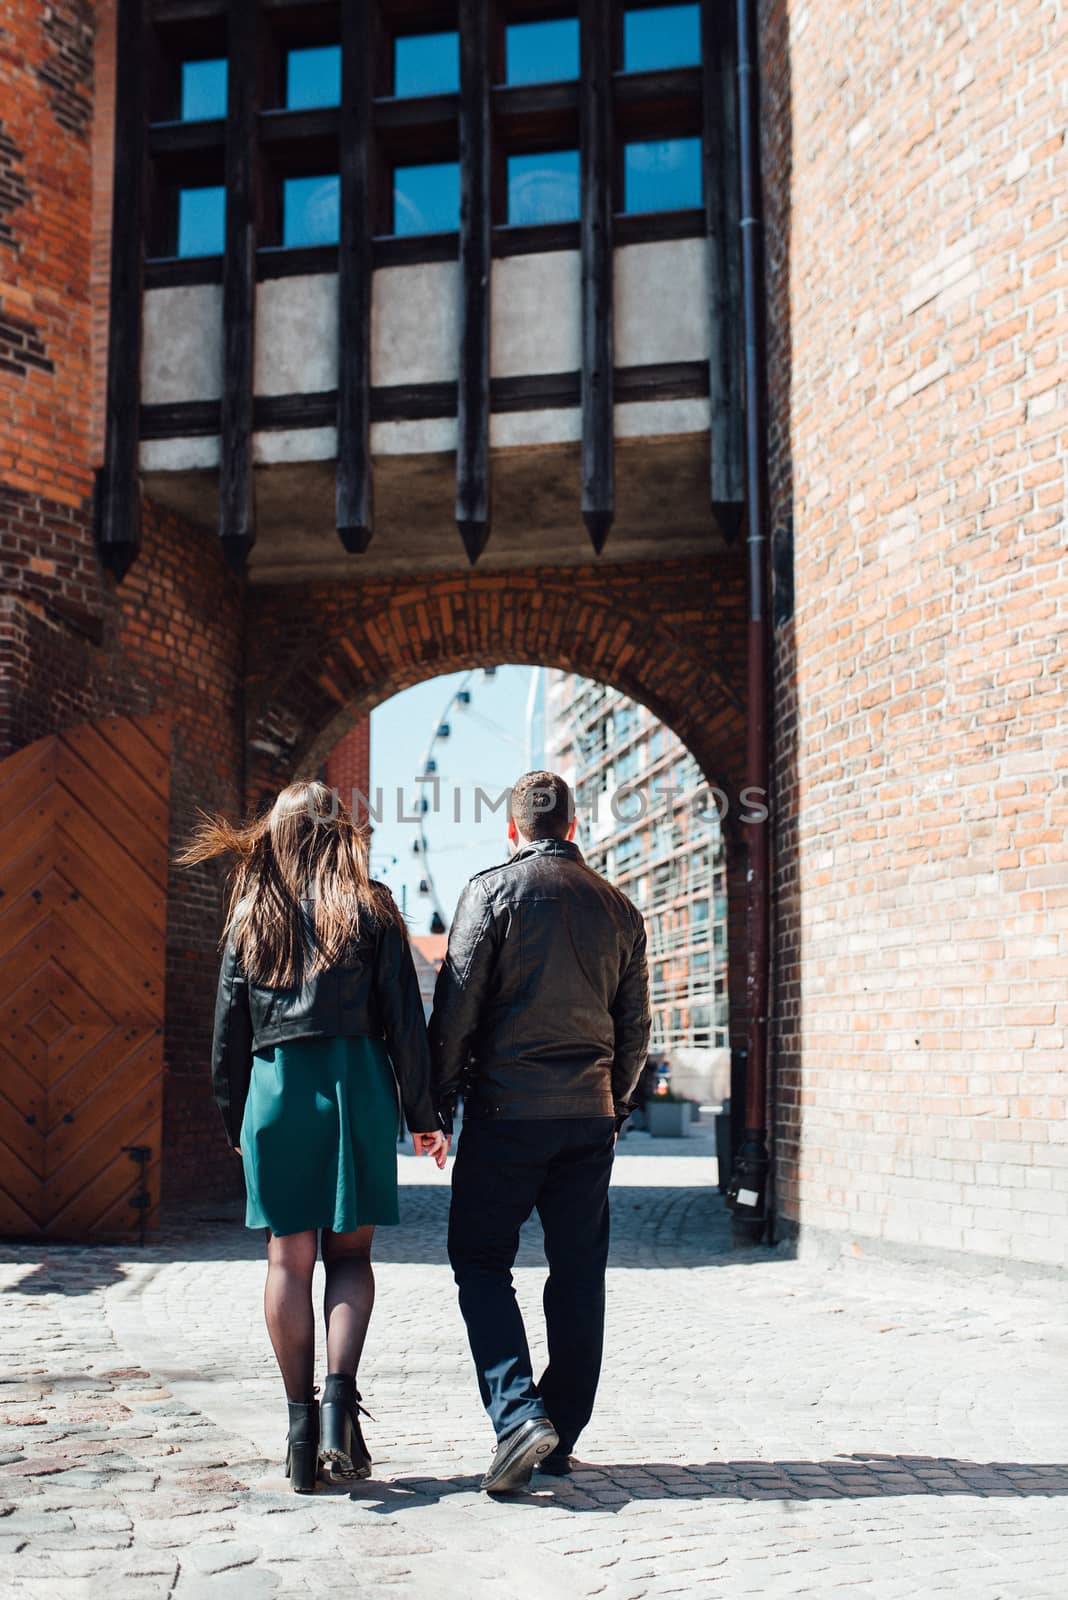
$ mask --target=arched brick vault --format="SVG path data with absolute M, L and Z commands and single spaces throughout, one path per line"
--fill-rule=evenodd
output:
M 298 773 L 314 773 L 337 738 L 376 705 L 417 681 L 466 668 L 511 663 L 553 666 L 610 684 L 647 706 L 675 731 L 694 755 L 707 779 L 729 797 L 725 831 L 729 912 L 729 989 L 732 1031 L 743 1021 L 745 992 L 745 860 L 737 794 L 744 785 L 746 620 L 742 551 L 734 550 L 710 559 L 492 574 L 461 572 L 417 580 L 388 578 L 255 588 L 249 596 L 245 800 L 259 807 Z
M 715 560 L 590 567 L 499 574 L 457 573 L 416 581 L 398 578 L 260 588 L 253 592 L 249 614 L 246 799 L 257 806 L 300 771 L 313 771 L 342 732 L 375 705 L 419 680 L 470 667 L 518 663 L 559 667 L 611 684 L 652 709 L 690 748 L 706 776 L 734 801 L 744 782 L 745 613 L 740 561 L 733 551 Z

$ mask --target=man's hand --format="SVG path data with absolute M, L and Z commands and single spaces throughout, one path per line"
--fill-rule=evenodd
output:
M 241 1151 L 239 1146 L 233 1146 L 234 1152 L 241 1156 Z
M 446 1136 L 441 1130 L 429 1133 L 412 1133 L 413 1152 L 417 1155 L 429 1154 L 434 1158 L 439 1170 L 444 1168 L 451 1146 L 451 1136 Z

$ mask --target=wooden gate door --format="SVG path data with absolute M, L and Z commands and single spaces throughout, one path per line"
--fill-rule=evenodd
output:
M 0 1234 L 121 1238 L 158 1223 L 162 1102 L 164 959 L 171 723 L 161 716 L 106 719 L 37 741 L 0 762 L 0 1165 Z

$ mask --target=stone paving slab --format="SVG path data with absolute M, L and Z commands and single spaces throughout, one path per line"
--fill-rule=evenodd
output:
M 581 1447 L 584 1464 L 569 1480 L 536 1480 L 532 1493 L 492 1502 L 476 1488 L 493 1443 L 476 1391 L 443 1247 L 448 1182 L 427 1163 L 401 1157 L 403 1225 L 378 1233 L 378 1303 L 361 1378 L 375 1467 L 370 1481 L 292 1496 L 281 1469 L 286 1406 L 262 1323 L 263 1239 L 228 1216 L 192 1215 L 142 1250 L 0 1245 L 0 1595 L 145 1600 L 304 1595 L 330 1587 L 373 1600 L 549 1600 L 651 1600 L 655 1596 L 927 1597 L 1015 1600 L 1064 1595 L 1068 1556 L 1065 1287 L 1056 1281 L 974 1277 L 867 1261 L 791 1261 L 771 1252 L 732 1252 L 706 1125 L 687 1141 L 625 1140 L 615 1167 L 606 1367 L 598 1411 Z M 536 1223 L 524 1231 L 516 1288 L 534 1332 L 544 1267 Z

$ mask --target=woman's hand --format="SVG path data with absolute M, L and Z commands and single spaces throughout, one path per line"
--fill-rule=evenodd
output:
M 440 1131 L 426 1133 L 412 1133 L 413 1148 L 416 1155 L 428 1154 L 434 1158 L 439 1169 L 444 1169 L 451 1144 L 451 1138 Z
M 239 1146 L 234 1146 L 233 1148 L 235 1153 L 241 1156 L 241 1150 Z

